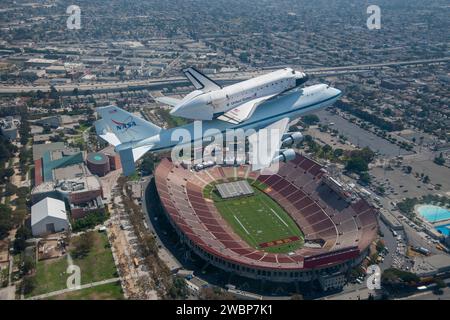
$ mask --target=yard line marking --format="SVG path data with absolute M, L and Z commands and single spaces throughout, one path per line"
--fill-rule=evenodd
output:
M 248 231 L 240 221 L 234 214 L 233 216 L 235 219 L 240 225 L 249 236 L 250 234 Z
M 282 219 L 271 207 L 270 209 L 277 217 L 285 226 L 289 228 L 288 224 L 283 220 Z

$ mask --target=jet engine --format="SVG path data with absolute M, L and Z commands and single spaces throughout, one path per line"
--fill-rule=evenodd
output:
M 272 163 L 283 162 L 287 162 L 292 160 L 295 159 L 296 155 L 295 151 L 292 149 L 287 149 L 279 152 L 279 155 L 273 158 Z
M 300 132 L 289 132 L 284 135 L 282 141 L 282 146 L 285 147 L 289 147 L 298 143 L 302 141 L 304 137 L 303 136 Z

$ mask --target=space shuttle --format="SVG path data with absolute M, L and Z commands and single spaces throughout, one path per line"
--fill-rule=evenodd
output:
M 234 124 L 238 124 L 243 122 L 250 118 L 259 105 L 284 93 L 300 86 L 308 80 L 308 76 L 302 72 L 296 71 L 290 68 L 285 68 L 228 86 L 223 87 L 193 67 L 182 70 L 184 74 L 196 89 L 181 99 L 177 99 L 170 97 L 159 97 L 154 100 L 172 106 L 171 115 L 196 120 L 210 120 L 217 119 Z

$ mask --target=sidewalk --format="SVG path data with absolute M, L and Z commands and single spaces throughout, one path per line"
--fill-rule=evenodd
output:
M 36 300 L 45 299 L 49 297 L 55 296 L 69 292 L 74 291 L 76 291 L 101 285 L 107 284 L 110 283 L 119 282 L 120 280 L 119 276 L 118 278 L 113 278 L 87 284 L 81 285 L 79 289 L 65 289 L 52 292 L 28 298 L 28 299 L 25 300 Z

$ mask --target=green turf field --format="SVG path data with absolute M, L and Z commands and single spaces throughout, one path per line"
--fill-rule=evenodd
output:
M 302 246 L 304 242 L 304 237 L 300 229 L 288 214 L 274 201 L 259 189 L 264 189 L 265 186 L 255 181 L 249 180 L 253 187 L 255 194 L 251 196 L 225 200 L 221 199 L 217 192 L 213 184 L 207 185 L 203 191 L 205 197 L 213 199 L 216 207 L 226 221 L 230 224 L 234 231 L 252 247 L 268 252 L 279 253 L 285 253 L 293 251 Z M 263 248 L 260 244 L 288 238 L 296 235 L 300 240 L 284 244 L 270 246 Z

